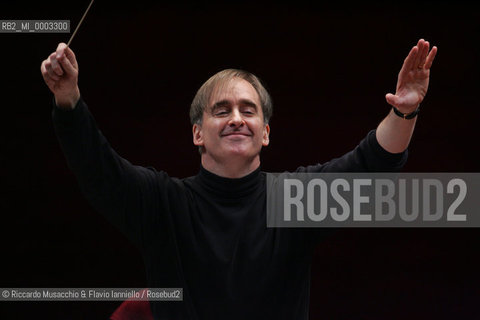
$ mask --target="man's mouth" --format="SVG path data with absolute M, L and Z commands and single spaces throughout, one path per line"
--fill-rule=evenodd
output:
M 248 136 L 247 134 L 239 133 L 233 133 L 224 135 L 225 136 Z
M 246 132 L 230 132 L 228 133 L 220 135 L 223 137 L 230 136 L 251 136 L 251 134 Z

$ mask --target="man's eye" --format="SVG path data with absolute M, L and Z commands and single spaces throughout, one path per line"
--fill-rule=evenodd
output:
M 219 111 L 215 113 L 215 115 L 220 116 L 228 114 L 228 112 L 226 111 Z

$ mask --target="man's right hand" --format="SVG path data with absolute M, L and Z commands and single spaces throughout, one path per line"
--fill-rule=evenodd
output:
M 45 60 L 41 63 L 41 72 L 45 82 L 54 95 L 58 107 L 68 109 L 73 109 L 80 98 L 80 92 L 78 86 L 78 65 L 73 51 L 64 43 L 60 43 L 55 51 Z

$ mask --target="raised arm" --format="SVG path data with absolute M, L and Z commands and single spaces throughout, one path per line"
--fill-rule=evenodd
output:
M 158 188 L 159 182 L 168 180 L 167 175 L 158 173 L 154 170 L 132 165 L 116 153 L 98 128 L 94 119 L 80 95 L 78 84 L 78 65 L 73 51 L 64 44 L 60 44 L 55 52 L 51 54 L 41 65 L 41 71 L 47 85 L 54 95 L 56 104 L 52 113 L 54 129 L 70 168 L 76 176 L 83 193 L 95 209 L 101 213 L 131 239 L 136 244 L 141 246 L 145 241 L 142 231 L 144 226 L 151 225 L 153 218 L 157 222 L 159 217 L 154 217 L 152 213 L 159 211 L 157 207 L 159 195 Z
M 398 76 L 396 90 L 395 94 L 388 93 L 386 96 L 386 101 L 401 113 L 407 116 L 415 112 L 424 98 L 428 89 L 430 73 L 430 69 L 434 60 L 437 50 L 435 46 L 429 51 L 429 42 L 421 39 L 417 43 L 410 51 L 403 64 Z M 408 147 L 415 125 L 417 118 L 416 116 L 410 119 L 405 119 L 394 113 L 393 107 L 389 114 L 378 126 L 376 132 L 377 139 L 380 145 L 386 150 L 392 153 L 398 153 L 402 152 Z

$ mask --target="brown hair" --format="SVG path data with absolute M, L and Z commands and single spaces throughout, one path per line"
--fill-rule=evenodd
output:
M 228 83 L 235 78 L 239 78 L 245 80 L 251 84 L 259 96 L 265 124 L 268 124 L 273 112 L 272 100 L 269 94 L 262 84 L 259 78 L 247 71 L 236 69 L 226 69 L 217 73 L 208 79 L 198 90 L 192 102 L 190 109 L 190 116 L 191 124 L 202 124 L 203 114 L 211 96 L 218 86 L 222 86 Z

